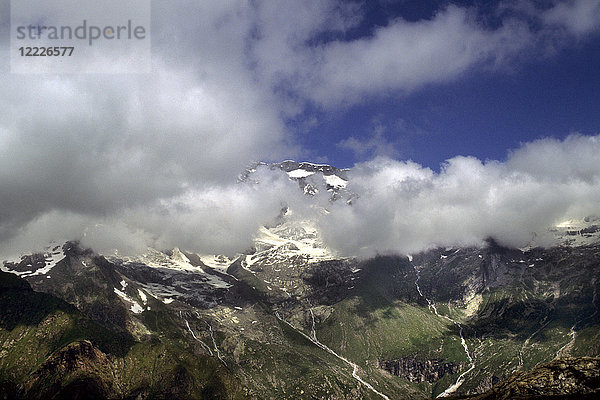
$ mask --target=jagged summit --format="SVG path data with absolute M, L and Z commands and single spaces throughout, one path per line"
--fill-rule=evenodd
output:
M 331 192 L 331 201 L 346 197 L 348 201 L 354 196 L 345 189 L 349 179 L 348 174 L 349 169 L 341 169 L 325 164 L 317 164 L 306 162 L 298 162 L 291 160 L 286 160 L 279 163 L 267 163 L 261 162 L 253 163 L 240 174 L 238 181 L 245 182 L 253 180 L 253 175 L 259 168 L 267 168 L 271 170 L 280 170 L 285 173 L 290 179 L 298 182 L 299 186 L 306 195 L 314 195 L 322 191 Z

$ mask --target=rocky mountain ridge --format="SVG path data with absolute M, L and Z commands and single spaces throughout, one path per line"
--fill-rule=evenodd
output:
M 552 398 L 573 399 L 596 399 L 600 397 L 600 385 L 599 380 L 600 358 L 594 357 L 569 358 L 555 360 L 536 367 L 531 371 L 517 373 L 500 383 L 484 394 L 467 397 L 471 399 L 481 400 L 536 399 L 548 399 Z

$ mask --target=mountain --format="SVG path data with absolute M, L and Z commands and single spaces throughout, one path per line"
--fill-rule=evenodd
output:
M 568 221 L 551 229 L 561 245 L 549 248 L 535 248 L 535 242 L 523 249 L 504 248 L 491 238 L 482 248 L 438 248 L 411 255 L 379 256 L 365 260 L 345 257 L 328 248 L 313 221 L 295 218 L 293 211 L 285 206 L 277 220 L 256 232 L 253 248 L 236 256 L 198 254 L 184 249 L 150 249 L 131 258 L 97 253 L 74 242 L 50 245 L 46 250 L 3 265 L 0 305 L 0 380 L 5 398 L 81 398 L 86 392 L 97 398 L 175 398 L 334 399 L 429 398 L 439 396 L 498 396 L 517 392 L 522 398 L 570 393 L 595 394 L 600 386 L 600 372 L 595 357 L 600 355 L 600 319 L 597 295 L 600 284 L 600 231 L 597 217 Z M 239 177 L 242 182 L 254 181 L 256 171 L 264 167 L 287 174 L 307 196 L 327 192 L 331 201 L 345 201 L 350 206 L 357 195 L 348 191 L 349 172 L 325 165 L 287 161 L 276 164 L 256 163 Z
M 103 292 L 91 299 L 88 292 L 74 298 L 88 298 L 87 307 L 79 305 L 85 314 L 69 303 L 51 294 L 33 291 L 27 282 L 11 274 L 0 272 L 0 352 L 0 382 L 2 398 L 55 399 L 71 398 L 84 399 L 111 398 L 201 398 L 226 392 L 235 394 L 240 390 L 232 386 L 233 376 L 215 360 L 188 352 L 180 343 L 178 334 L 170 332 L 169 318 L 154 327 L 155 337 L 139 335 L 122 303 L 114 298 L 111 305 L 116 314 L 96 313 L 95 305 L 107 303 L 109 298 Z M 58 267 L 67 267 L 76 258 L 69 251 Z M 86 280 L 74 280 L 70 288 L 77 291 L 86 287 Z M 100 271 L 94 280 L 101 286 L 106 286 Z M 125 318 L 126 324 L 118 326 Z
M 330 193 L 331 202 L 343 198 L 348 202 L 357 195 L 346 189 L 348 181 L 348 169 L 340 169 L 324 164 L 317 164 L 305 162 L 300 163 L 292 160 L 287 160 L 280 163 L 273 163 L 269 164 L 261 162 L 255 163 L 251 165 L 239 176 L 238 181 L 243 182 L 252 181 L 258 183 L 253 177 L 258 169 L 280 170 L 286 173 L 290 179 L 296 181 L 303 192 L 308 195 L 315 195 L 321 191 Z
M 493 389 L 483 394 L 467 397 L 471 399 L 484 400 L 524 399 L 539 398 L 584 399 L 596 399 L 600 397 L 600 390 L 598 386 L 598 371 L 600 367 L 600 357 L 581 357 L 579 358 L 562 358 L 536 367 L 530 371 L 517 373 L 494 387 Z

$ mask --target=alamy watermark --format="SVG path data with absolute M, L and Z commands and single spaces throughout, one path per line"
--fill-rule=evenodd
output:
M 16 73 L 138 73 L 149 72 L 151 67 L 150 28 L 150 0 L 105 0 L 99 1 L 79 0 L 11 0 L 11 72 Z

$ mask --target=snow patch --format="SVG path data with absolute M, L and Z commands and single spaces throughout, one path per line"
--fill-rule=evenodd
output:
M 199 257 L 203 264 L 210 267 L 222 271 L 220 272 L 225 272 L 228 268 L 234 261 L 223 255 L 202 255 L 198 254 Z
M 138 314 L 142 313 L 144 310 L 138 303 L 134 301 L 130 309 L 133 313 Z
M 288 221 L 276 227 L 272 228 L 261 227 L 255 237 L 254 242 L 257 252 L 252 255 L 247 255 L 245 259 L 247 267 L 249 267 L 261 260 L 283 259 L 297 256 L 301 256 L 311 263 L 334 259 L 336 258 L 336 254 L 326 247 L 321 239 L 317 229 L 311 221 L 295 221 Z
M 323 175 L 324 179 L 327 184 L 335 188 L 345 188 L 348 182 L 341 178 L 336 175 Z
M 51 244 L 50 246 L 46 248 L 47 252 L 44 254 L 45 266 L 35 271 L 36 272 L 26 271 L 20 272 L 8 270 L 5 272 L 10 272 L 17 275 L 21 277 L 27 277 L 43 275 L 47 275 L 51 269 L 55 267 L 57 263 L 64 259 L 66 255 L 64 253 L 60 245 Z M 27 266 L 31 266 L 29 263 Z
M 122 291 L 116 288 L 114 288 L 114 293 L 116 294 L 124 300 L 132 304 L 131 305 L 130 311 L 131 311 L 136 314 L 142 313 L 144 309 L 137 302 Z M 124 280 L 120 283 L 123 285 Z
M 310 176 L 314 174 L 314 172 L 308 171 L 301 169 L 297 169 L 287 173 L 290 178 L 304 178 Z
M 136 262 L 140 262 L 152 268 L 180 271 L 202 275 L 208 285 L 222 289 L 227 289 L 232 286 L 217 276 L 207 273 L 199 266 L 194 266 L 186 255 L 181 252 L 178 248 L 173 248 L 171 256 L 152 248 L 148 248 L 147 253 L 139 257 L 126 259 L 125 261 Z M 212 266 L 204 260 L 210 260 L 208 256 L 204 256 L 204 259 L 201 256 L 201 261 L 207 265 Z M 212 256 L 213 258 L 219 256 Z
M 138 290 L 138 294 L 142 301 L 145 306 L 147 303 L 147 297 L 145 293 L 139 289 Z

